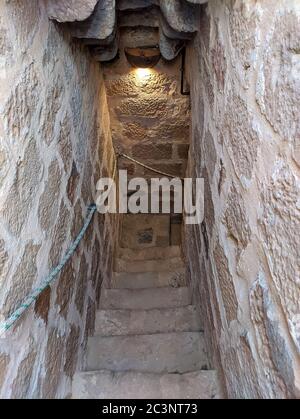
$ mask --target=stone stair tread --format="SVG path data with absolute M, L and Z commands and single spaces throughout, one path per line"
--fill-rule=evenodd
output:
M 116 372 L 105 370 L 86 372 L 75 374 L 73 382 L 73 399 L 221 399 L 218 383 L 216 371 L 195 371 L 190 373 L 180 374 L 164 374 L 144 373 L 129 371 L 116 373 Z
M 180 246 L 170 246 L 166 247 L 152 247 L 140 249 L 120 248 L 118 250 L 118 258 L 125 260 L 132 261 L 158 260 L 166 259 L 171 258 L 181 257 L 181 251 Z
M 177 332 L 175 333 L 147 334 L 142 335 L 106 337 L 96 336 L 89 338 L 87 349 L 87 371 L 105 369 L 115 371 L 133 371 L 163 373 L 184 373 L 207 368 L 208 363 L 205 348 L 204 336 L 202 332 Z
M 165 308 L 145 310 L 99 310 L 96 314 L 96 322 L 95 335 L 106 336 L 119 336 L 145 334 L 151 334 L 169 332 L 201 331 L 201 323 L 195 306 L 190 306 L 171 308 Z
M 113 279 L 111 288 L 126 288 L 130 289 L 157 288 L 172 286 L 186 286 L 185 272 L 185 268 L 177 269 L 177 272 L 138 272 L 134 273 L 120 272 L 115 272 L 113 275 Z
M 129 260 L 125 260 L 120 258 L 115 258 L 115 272 L 126 272 L 130 273 L 130 272 L 134 273 L 139 272 L 171 272 L 175 271 L 184 267 L 184 263 L 181 257 L 173 257 L 166 259 L 160 260 L 156 259 L 142 260 L 133 261 Z
M 163 287 L 159 288 L 133 289 L 103 289 L 101 293 L 100 306 L 101 309 L 143 309 L 168 308 L 186 306 L 191 304 L 191 296 L 187 287 L 171 288 L 173 287 Z

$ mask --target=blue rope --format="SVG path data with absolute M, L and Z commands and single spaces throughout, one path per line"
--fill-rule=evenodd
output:
M 69 260 L 73 255 L 84 236 L 90 224 L 95 213 L 97 208 L 95 204 L 91 204 L 88 209 L 88 214 L 84 224 L 80 232 L 75 240 L 59 264 L 55 267 L 44 281 L 42 281 L 41 285 L 35 289 L 11 315 L 4 322 L 0 324 L 0 336 L 5 332 L 10 329 L 13 325 L 24 313 L 37 299 L 46 288 L 53 282 Z

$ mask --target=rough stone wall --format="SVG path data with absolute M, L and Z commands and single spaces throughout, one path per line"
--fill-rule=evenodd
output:
M 120 59 L 111 64 L 106 64 L 104 68 L 105 82 L 107 89 L 108 101 L 111 114 L 111 125 L 114 144 L 127 154 L 150 166 L 177 176 L 183 176 L 185 171 L 188 152 L 189 137 L 190 107 L 189 97 L 180 95 L 180 70 L 181 64 L 180 57 L 171 63 L 161 60 L 157 66 L 144 74 L 131 67 L 124 54 L 124 47 L 141 46 L 146 44 L 144 39 L 139 41 L 138 32 L 131 28 L 122 28 L 120 32 Z M 156 177 L 153 173 L 121 158 L 120 169 L 128 169 L 128 176 L 137 176 Z M 153 29 L 147 38 L 147 45 L 157 45 L 157 31 Z
M 56 25 L 48 20 L 43 2 L 37 0 L 25 1 L 0 1 L 0 231 L 0 312 L 2 320 L 12 313 L 32 289 L 40 283 L 57 264 L 82 227 L 88 206 L 94 199 L 96 182 L 102 173 L 111 173 L 114 160 L 105 90 L 99 64 L 94 62 L 83 47 L 69 40 Z M 87 337 L 93 330 L 95 312 L 102 280 L 109 281 L 112 267 L 112 255 L 118 224 L 110 217 L 96 215 L 85 239 L 54 285 L 43 293 L 37 302 L 7 335 L 0 338 L 0 397 L 19 398 L 60 398 L 69 396 L 72 376 L 81 363 Z
M 203 7 L 200 25 L 201 31 L 189 49 L 188 67 L 192 93 L 192 137 L 188 173 L 205 179 L 205 219 L 203 225 L 186 228 L 187 258 L 190 264 L 190 279 L 194 297 L 202 313 L 209 347 L 214 355 L 212 362 L 218 367 L 230 398 L 287 398 L 300 396 L 300 330 L 299 235 L 300 220 L 299 203 L 299 111 L 300 89 L 299 82 L 300 20 L 299 1 L 229 1 L 210 0 L 207 8 Z

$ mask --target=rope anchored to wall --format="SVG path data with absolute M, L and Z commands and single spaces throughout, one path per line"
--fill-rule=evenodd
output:
M 173 175 L 159 170 L 151 167 L 129 156 L 128 155 L 118 151 L 116 151 L 117 156 L 122 157 L 130 161 L 131 161 L 140 166 L 147 169 L 148 170 L 158 174 L 162 175 L 166 177 L 173 178 L 178 178 L 182 180 L 184 180 L 184 178 Z
M 88 209 L 88 214 L 81 230 L 77 237 L 65 255 L 62 260 L 52 271 L 48 276 L 23 302 L 3 323 L 0 323 L 0 336 L 10 329 L 14 324 L 24 313 L 38 298 L 47 287 L 52 284 L 74 253 L 79 245 L 85 234 L 90 224 L 97 209 L 96 204 L 91 204 Z

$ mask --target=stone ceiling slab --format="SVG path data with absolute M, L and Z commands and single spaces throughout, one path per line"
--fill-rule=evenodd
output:
M 160 0 L 160 7 L 163 14 L 166 19 L 171 27 L 175 30 L 179 32 L 188 32 L 192 33 L 197 31 L 198 27 L 198 21 L 197 17 L 198 13 L 198 9 L 197 5 L 188 3 L 182 0 Z
M 87 19 L 91 15 L 94 10 L 98 0 L 59 0 L 61 1 L 53 0 L 46 0 L 46 5 L 49 18 L 55 20 L 59 22 L 66 22 L 81 21 Z
M 117 3 L 117 7 L 119 11 L 134 10 L 141 9 L 153 6 L 154 5 L 158 6 L 159 4 L 159 0 L 119 0 Z
M 178 40 L 170 39 L 166 37 L 162 30 L 160 32 L 160 38 L 159 45 L 162 56 L 167 60 L 171 61 L 171 60 L 175 59 L 180 52 L 184 44 L 182 40 Z
M 103 41 L 112 37 L 111 42 L 114 38 L 113 34 L 116 28 L 116 4 L 115 0 L 99 0 L 94 11 L 90 17 L 84 21 L 69 24 L 69 26 L 71 33 L 74 38 L 80 38 L 98 40 Z
M 119 36 L 116 36 L 112 44 L 111 44 L 107 47 L 103 47 L 99 46 L 91 49 L 93 50 L 91 50 L 93 57 L 97 60 L 95 61 L 103 62 L 107 62 L 112 60 L 117 56 L 119 48 Z
M 199 4 L 197 5 L 201 4 L 204 4 L 208 2 L 208 0 L 185 0 L 188 2 L 194 4 Z
M 193 34 L 185 32 L 179 32 L 173 29 L 166 20 L 162 14 L 160 16 L 160 28 L 163 32 L 166 37 L 173 40 L 177 40 L 179 39 L 186 40 L 190 40 L 193 38 Z
M 140 11 L 124 12 L 119 16 L 118 25 L 121 27 L 150 27 L 159 28 L 159 8 L 152 8 L 146 10 L 141 13 Z
M 174 59 L 178 54 L 182 46 L 182 42 L 191 40 L 199 27 L 199 4 L 206 2 L 202 0 L 100 0 L 61 0 L 46 0 L 50 17 L 64 24 L 74 38 L 79 39 L 86 45 L 90 46 L 99 61 L 112 60 L 117 54 L 118 49 L 128 46 L 122 42 L 122 33 L 128 29 L 134 30 L 130 35 L 130 47 L 149 45 L 150 41 L 147 36 L 147 30 L 157 31 L 150 37 L 152 42 L 154 37 L 156 41 L 155 45 L 159 44 L 164 58 L 168 60 Z M 121 33 L 121 37 L 116 37 L 117 33 Z M 107 47 L 107 53 L 103 50 Z M 102 48 L 94 48 L 98 46 Z

